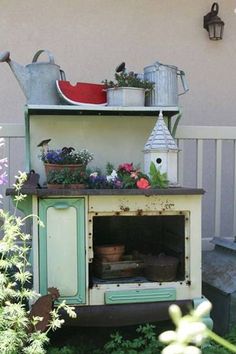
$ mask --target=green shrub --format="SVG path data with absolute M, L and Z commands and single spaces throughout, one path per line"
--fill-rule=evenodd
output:
M 42 354 L 46 353 L 45 347 L 49 341 L 48 334 L 50 330 L 55 330 L 63 325 L 63 321 L 59 316 L 60 308 L 64 308 L 70 316 L 75 317 L 74 309 L 69 307 L 63 302 L 55 309 L 51 310 L 51 319 L 45 333 L 36 330 L 36 324 L 43 319 L 39 317 L 30 318 L 27 304 L 39 296 L 29 286 L 32 279 L 32 275 L 29 270 L 30 266 L 28 259 L 28 254 L 30 249 L 29 244 L 31 236 L 22 232 L 22 227 L 29 216 L 22 218 L 16 216 L 15 214 L 11 215 L 2 209 L 0 209 L 0 217 L 3 222 L 2 230 L 3 232 L 3 237 L 0 241 L 0 354 Z M 20 173 L 15 188 L 17 192 L 15 199 L 17 205 L 24 197 L 20 192 L 22 186 L 27 177 L 25 173 Z

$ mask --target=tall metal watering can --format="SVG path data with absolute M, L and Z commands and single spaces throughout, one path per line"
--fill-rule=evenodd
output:
M 146 106 L 178 106 L 178 102 L 179 96 L 185 93 L 189 90 L 186 80 L 184 71 L 180 70 L 175 66 L 170 65 L 162 64 L 157 61 L 152 65 L 150 65 L 144 68 L 144 79 L 155 83 L 154 89 L 150 94 L 146 96 Z M 181 83 L 183 88 L 183 92 L 179 93 L 178 90 L 178 81 L 179 77 L 181 79 Z
M 56 80 L 65 80 L 65 75 L 58 65 L 55 64 L 53 55 L 50 51 L 46 50 L 39 50 L 34 56 L 31 64 L 24 66 L 17 63 L 10 59 L 10 53 L 7 51 L 0 53 L 0 62 L 7 62 L 9 65 L 19 84 L 22 89 L 27 100 L 27 104 L 44 104 L 55 105 L 60 103 L 59 95 L 58 95 L 56 87 Z M 49 62 L 37 62 L 38 58 L 42 53 L 46 53 L 49 59 Z

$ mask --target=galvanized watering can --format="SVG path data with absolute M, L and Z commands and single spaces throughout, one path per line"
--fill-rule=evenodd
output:
M 151 94 L 147 95 L 146 100 L 146 106 L 178 106 L 178 102 L 179 96 L 185 93 L 189 90 L 186 80 L 184 71 L 180 70 L 175 66 L 170 65 L 162 64 L 157 61 L 152 65 L 150 65 L 144 68 L 144 79 L 155 83 L 155 87 Z M 179 77 L 181 79 L 181 83 L 183 88 L 183 92 L 179 93 L 178 90 L 178 81 Z
M 7 51 L 0 53 L 0 62 L 7 62 L 9 65 L 19 84 L 22 89 L 27 100 L 27 104 L 44 104 L 55 105 L 60 103 L 59 96 L 56 89 L 56 80 L 65 80 L 65 75 L 58 65 L 55 64 L 53 55 L 50 51 L 46 50 L 39 50 L 34 56 L 31 64 L 24 66 L 17 63 L 10 59 L 10 53 Z M 37 62 L 38 58 L 42 53 L 46 53 L 49 59 L 49 62 Z

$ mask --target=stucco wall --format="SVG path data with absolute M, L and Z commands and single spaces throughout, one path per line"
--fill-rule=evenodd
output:
M 30 63 L 34 54 L 38 49 L 42 48 L 51 50 L 55 57 L 56 62 L 64 69 L 68 80 L 74 83 L 78 81 L 99 82 L 105 78 L 112 78 L 114 69 L 122 60 L 126 61 L 128 69 L 141 72 L 144 66 L 151 64 L 158 60 L 164 63 L 176 65 L 185 71 L 190 87 L 189 93 L 181 97 L 180 102 L 184 110 L 182 124 L 225 125 L 234 125 L 236 121 L 235 114 L 235 101 L 236 71 L 234 67 L 236 60 L 236 15 L 233 10 L 236 6 L 235 0 L 219 1 L 220 9 L 219 15 L 225 22 L 225 33 L 222 41 L 215 42 L 208 40 L 208 34 L 202 27 L 203 17 L 211 8 L 212 1 L 208 0 L 69 0 L 0 0 L 0 50 L 10 50 L 11 58 L 22 64 Z M 0 67 L 0 99 L 1 115 L 0 122 L 23 122 L 23 107 L 25 99 L 7 64 L 3 63 Z

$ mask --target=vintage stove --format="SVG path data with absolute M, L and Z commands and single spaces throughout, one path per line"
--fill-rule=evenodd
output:
M 37 220 L 33 220 L 32 230 L 33 236 L 32 245 L 34 289 L 45 295 L 49 286 L 58 287 L 62 299 L 66 299 L 66 303 L 75 305 L 78 310 L 77 324 L 85 326 L 127 325 L 168 319 L 168 308 L 171 303 L 177 303 L 185 311 L 202 301 L 201 278 L 201 201 L 204 191 L 200 189 L 177 187 L 162 189 L 134 190 L 67 190 L 52 190 L 45 188 L 26 187 L 27 199 L 22 208 L 39 216 L 45 225 L 44 229 L 38 226 Z M 94 162 L 96 166 L 108 161 L 124 162 L 124 156 L 127 161 L 137 162 L 142 161 L 143 157 L 141 149 L 154 126 L 159 110 L 153 107 L 132 109 L 119 107 L 85 108 L 70 106 L 28 106 L 26 111 L 27 169 L 33 169 L 41 175 L 40 183 L 43 187 L 45 178 L 41 161 L 38 158 L 37 142 L 50 138 L 59 146 L 68 145 L 81 147 L 86 146 L 90 151 L 94 151 L 97 158 Z M 95 268 L 97 263 L 95 247 L 104 244 L 122 244 L 125 248 L 125 254 L 130 256 L 140 269 L 125 276 L 99 276 Z M 151 254 L 155 256 L 162 254 L 177 259 L 178 265 L 174 277 L 169 280 L 151 280 L 143 271 L 138 255 Z M 177 107 L 161 108 L 169 118 L 178 111 Z

